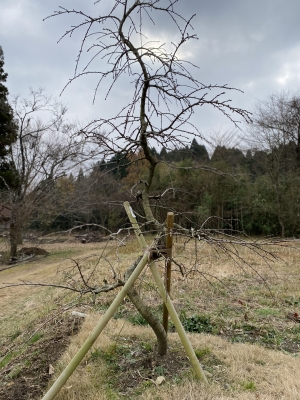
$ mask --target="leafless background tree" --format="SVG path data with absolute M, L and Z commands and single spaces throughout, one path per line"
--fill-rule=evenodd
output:
M 281 92 L 270 95 L 268 99 L 258 102 L 253 114 L 253 123 L 248 127 L 252 138 L 248 141 L 253 152 L 258 151 L 266 153 L 261 162 L 261 167 L 266 171 L 266 175 L 270 178 L 272 185 L 269 190 L 273 195 L 278 221 L 281 228 L 281 236 L 285 237 L 286 225 L 292 220 L 296 221 L 295 216 L 299 214 L 298 188 L 300 160 L 300 98 L 298 93 Z
M 78 128 L 75 124 L 71 124 L 66 118 L 66 107 L 48 96 L 43 89 L 30 90 L 30 96 L 26 99 L 16 96 L 12 102 L 15 117 L 19 127 L 17 140 L 11 147 L 11 157 L 15 170 L 17 185 L 12 188 L 7 185 L 1 194 L 2 200 L 11 206 L 11 217 L 9 234 L 10 244 L 10 257 L 13 262 L 17 252 L 17 247 L 22 241 L 22 233 L 33 212 L 38 210 L 41 205 L 45 206 L 55 194 L 56 188 L 56 181 L 89 158 L 86 143 L 75 139 L 74 134 Z

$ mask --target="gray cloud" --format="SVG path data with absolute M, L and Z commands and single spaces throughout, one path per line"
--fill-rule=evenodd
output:
M 194 71 L 196 78 L 205 83 L 218 83 L 240 88 L 245 94 L 229 92 L 228 97 L 232 99 L 236 105 L 250 110 L 257 99 L 264 99 L 271 93 L 283 90 L 296 90 L 300 85 L 300 25 L 298 21 L 300 12 L 300 0 L 253 0 L 249 1 L 235 0 L 180 0 L 177 4 L 178 14 L 187 16 L 197 14 L 193 21 L 194 31 L 200 39 L 189 44 L 182 53 L 200 69 Z M 52 1 L 28 0 L 2 0 L 0 8 L 0 44 L 4 48 L 5 68 L 9 75 L 7 86 L 11 94 L 26 95 L 28 86 L 42 86 L 55 96 L 59 95 L 64 86 L 73 75 L 75 62 L 80 43 L 80 35 L 76 34 L 71 38 L 67 38 L 57 45 L 57 41 L 69 26 L 75 23 L 74 18 L 58 17 L 42 21 L 60 6 L 80 9 L 95 15 L 106 11 L 112 2 L 107 0 L 93 6 L 93 0 L 62 0 L 56 4 Z M 130 85 L 124 83 L 121 88 L 113 90 L 107 102 L 103 98 L 107 85 L 100 89 L 95 104 L 92 106 L 93 92 L 97 80 L 93 77 L 86 77 L 72 83 L 62 95 L 61 100 L 68 105 L 71 117 L 84 121 L 100 115 L 110 115 L 120 100 L 128 98 Z M 196 113 L 194 121 L 204 132 L 223 125 L 226 130 L 231 126 L 221 115 L 207 108 Z M 150 37 L 174 40 L 175 30 L 174 24 L 163 16 L 157 16 L 155 25 L 145 21 L 147 30 Z M 97 60 L 98 66 L 102 62 Z

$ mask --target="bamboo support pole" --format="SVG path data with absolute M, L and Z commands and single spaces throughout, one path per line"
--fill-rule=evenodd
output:
M 135 269 L 112 303 L 108 309 L 102 317 L 92 332 L 79 350 L 49 390 L 45 395 L 42 400 L 52 400 L 57 394 L 77 367 L 98 337 L 114 314 L 118 307 L 121 303 L 127 294 L 128 290 L 132 287 L 135 281 L 138 277 L 144 268 L 148 261 L 148 255 L 149 254 L 145 253 Z
M 168 294 L 165 289 L 164 284 L 156 267 L 155 262 L 151 261 L 149 265 L 151 272 L 156 283 L 160 294 L 165 304 L 176 329 L 187 354 L 196 374 L 196 376 L 200 379 L 206 384 L 208 384 L 208 382 L 204 372 L 197 358 L 189 340 L 174 307 Z M 140 245 L 144 251 L 147 246 L 145 239 L 139 227 L 132 209 L 128 202 L 124 202 L 124 207 L 128 215 L 130 222 L 131 222 Z
M 124 202 L 123 204 L 126 211 L 129 219 L 133 227 L 138 241 L 142 250 L 145 251 L 147 247 L 147 244 L 142 233 L 138 224 L 134 213 L 129 203 L 130 202 Z
M 171 274 L 172 252 L 172 244 L 173 240 L 172 231 L 174 224 L 174 213 L 172 212 L 168 212 L 167 217 L 167 228 L 166 245 L 166 249 L 169 249 L 165 263 L 165 282 L 164 282 L 167 293 L 170 294 L 171 286 Z M 163 314 L 163 326 L 165 330 L 166 334 L 168 331 L 168 310 L 165 304 L 164 303 Z
M 204 383 L 208 384 L 208 382 L 204 372 L 200 364 L 198 359 L 195 354 L 194 350 L 186 334 L 177 313 L 169 296 L 165 289 L 164 284 L 161 278 L 158 269 L 153 261 L 150 265 L 151 272 L 158 288 L 160 294 L 167 308 L 178 334 L 185 349 L 186 353 L 189 358 L 190 362 L 193 367 L 197 377 L 203 381 Z

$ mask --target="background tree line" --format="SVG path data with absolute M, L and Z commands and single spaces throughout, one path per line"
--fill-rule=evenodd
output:
M 203 224 L 203 228 L 227 231 L 244 231 L 249 235 L 300 236 L 300 209 L 298 143 L 292 136 L 283 140 L 274 134 L 274 129 L 266 135 L 256 119 L 252 127 L 252 140 L 241 148 L 218 145 L 210 155 L 205 145 L 198 143 L 195 138 L 189 146 L 170 150 L 163 148 L 159 151 L 152 147 L 152 152 L 159 162 L 153 183 L 153 194 L 150 199 L 153 208 L 163 218 L 168 210 L 176 211 L 182 225 L 189 228 L 196 224 Z M 39 212 L 35 217 L 33 227 L 43 229 L 70 229 L 76 224 L 94 223 L 112 231 L 126 225 L 128 219 L 122 209 L 124 199 L 137 202 L 135 206 L 139 211 L 139 187 L 147 175 L 147 166 L 142 154 L 130 154 L 121 152 L 108 160 L 103 160 L 93 165 L 90 171 L 85 172 L 81 169 L 76 177 L 72 174 L 59 179 L 56 183 L 57 197 L 47 214 Z M 262 134 L 266 141 L 262 142 Z

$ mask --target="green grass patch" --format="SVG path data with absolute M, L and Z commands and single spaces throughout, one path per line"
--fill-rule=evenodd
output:
M 267 308 L 259 308 L 255 310 L 255 312 L 256 314 L 262 317 L 275 316 L 280 316 L 281 312 L 277 309 Z
M 20 332 L 22 331 L 18 329 L 10 335 L 11 341 L 13 341 L 18 337 L 20 336 L 22 332 Z
M 0 364 L 0 369 L 4 367 L 8 364 L 15 354 L 16 353 L 12 352 L 10 353 L 9 353 L 6 355 L 4 357 L 1 361 Z
M 147 352 L 151 352 L 153 351 L 153 347 L 152 343 L 146 342 L 141 342 L 140 344 L 142 349 L 146 350 Z
M 42 332 L 38 332 L 34 334 L 30 340 L 29 344 L 30 343 L 32 344 L 34 343 L 41 339 L 43 337 L 43 333 Z
M 197 358 L 202 359 L 208 356 L 212 353 L 210 348 L 206 347 L 205 347 L 201 349 L 197 349 L 196 348 L 195 353 L 197 357 Z
M 8 375 L 9 378 L 11 379 L 15 379 L 22 373 L 22 369 L 19 365 L 17 368 L 13 369 L 13 371 L 11 371 Z
M 105 361 L 109 366 L 116 370 L 119 368 L 118 363 L 118 359 L 121 354 L 123 355 L 127 353 L 126 348 L 118 346 L 117 345 L 116 343 L 112 343 L 111 345 L 104 349 L 98 348 L 93 351 L 90 358 L 92 362 L 96 362 L 101 359 Z
M 248 390 L 252 391 L 256 390 L 256 386 L 254 382 L 252 381 L 246 381 L 241 384 L 241 385 L 244 390 Z
M 129 321 L 130 322 L 135 325 L 145 326 L 148 325 L 148 322 L 143 318 L 141 314 L 138 313 L 134 315 L 129 317 L 128 319 Z

